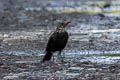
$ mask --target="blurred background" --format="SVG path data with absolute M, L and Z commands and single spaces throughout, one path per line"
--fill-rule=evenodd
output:
M 25 50 L 26 51 L 31 50 L 29 51 L 36 50 L 43 50 L 45 46 L 46 41 L 49 37 L 48 34 L 52 31 L 54 31 L 58 22 L 66 20 L 72 22 L 67 28 L 68 33 L 69 31 L 70 37 L 69 42 L 67 47 L 65 48 L 69 50 L 87 51 L 88 52 L 85 54 L 89 54 L 89 52 L 88 51 L 93 50 L 91 53 L 95 52 L 96 51 L 104 53 L 107 51 L 114 51 L 119 53 L 119 49 L 120 49 L 119 45 L 120 35 L 119 36 L 120 26 L 120 1 L 118 0 L 85 0 L 87 1 L 81 0 L 59 0 L 61 1 L 55 0 L 6 0 L 0 0 L 0 30 L 1 52 L 3 52 L 9 50 L 9 52 Z M 44 46 L 41 46 L 42 43 Z

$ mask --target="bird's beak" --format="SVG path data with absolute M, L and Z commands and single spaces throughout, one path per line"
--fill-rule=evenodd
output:
M 70 23 L 72 22 L 68 21 L 64 21 L 64 27 L 65 27 Z
M 70 23 L 72 22 L 69 21 L 65 21 L 64 23 L 64 27 L 65 27 Z
M 66 24 L 72 23 L 69 21 L 65 21 L 65 25 Z

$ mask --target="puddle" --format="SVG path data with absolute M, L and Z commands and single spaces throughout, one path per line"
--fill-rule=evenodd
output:
M 76 70 L 83 70 L 85 68 L 79 67 L 71 67 L 67 69 Z
M 120 57 L 118 56 L 108 57 L 110 56 L 93 56 L 91 55 L 99 54 L 103 54 L 103 52 L 99 51 L 91 51 L 93 50 L 89 51 L 85 51 L 71 50 L 65 50 L 62 52 L 63 56 L 64 54 L 66 58 L 66 62 L 68 58 L 68 62 L 70 57 L 71 60 L 75 60 L 77 62 L 81 61 L 79 62 L 89 61 L 95 63 L 101 63 L 108 64 L 112 64 L 120 60 Z M 27 56 L 44 56 L 44 53 L 43 52 L 39 50 L 33 50 L 35 51 L 30 50 L 32 51 L 16 51 L 2 52 L 1 54 L 5 53 L 8 54 L 16 55 Z M 120 51 L 104 51 L 104 54 L 109 54 L 107 53 L 111 54 L 115 54 L 113 53 L 118 54 L 120 53 Z M 77 68 L 71 67 L 70 69 L 72 68 L 77 69 L 81 69 L 79 67 Z M 24 62 L 25 64 L 25 61 L 21 61 L 19 62 L 18 60 L 18 63 L 20 63 Z M 54 54 L 56 57 L 57 59 L 57 51 L 56 54 Z M 33 62 L 31 61 L 27 61 L 26 63 Z
M 80 73 L 63 73 L 68 76 L 74 77 L 78 75 L 80 75 Z
M 92 62 L 95 63 L 110 64 L 113 64 L 119 61 L 120 59 L 120 57 L 90 57 L 85 59 L 87 59 L 87 60 Z

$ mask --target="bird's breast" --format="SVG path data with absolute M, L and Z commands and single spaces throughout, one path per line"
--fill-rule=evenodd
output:
M 68 40 L 68 33 L 66 32 L 59 32 L 58 34 L 57 32 L 55 39 L 56 37 L 55 41 L 58 46 L 63 46 L 63 48 L 66 44 Z

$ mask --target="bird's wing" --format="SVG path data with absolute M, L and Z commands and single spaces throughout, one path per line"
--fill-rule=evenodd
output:
M 55 44 L 56 33 L 54 32 L 50 37 L 47 44 L 46 49 L 46 51 L 53 47 Z

